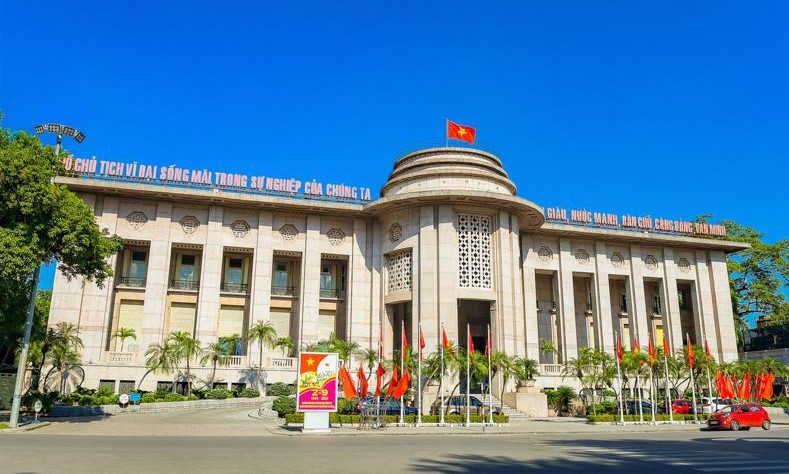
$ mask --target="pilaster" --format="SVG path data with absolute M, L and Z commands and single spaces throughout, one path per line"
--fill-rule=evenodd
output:
M 223 262 L 223 255 L 222 234 L 224 209 L 220 206 L 212 205 L 209 210 L 208 224 L 201 262 L 200 290 L 198 300 L 196 329 L 195 333 L 198 340 L 204 344 L 217 341 L 217 331 L 219 311 L 219 303 Z
M 256 247 L 254 252 L 250 307 L 251 309 L 249 320 L 250 326 L 260 321 L 270 321 L 271 292 L 273 263 L 272 229 L 273 215 L 272 211 L 260 211 L 259 215 Z M 250 344 L 249 361 L 260 361 L 260 344 Z M 278 334 L 278 337 L 285 337 L 290 334 Z M 274 348 L 269 348 L 270 352 Z
M 643 263 L 641 250 L 641 246 L 637 244 L 631 244 L 631 284 L 633 297 L 632 306 L 633 315 L 631 320 L 634 324 L 631 328 L 631 348 L 636 338 L 641 346 L 648 341 L 648 330 L 649 321 L 651 316 L 647 311 L 643 274 Z
M 596 322 L 597 332 L 600 338 L 600 347 L 603 351 L 613 353 L 614 349 L 614 329 L 612 325 L 612 318 L 611 297 L 609 285 L 609 264 L 605 242 L 599 241 L 595 241 L 595 277 L 596 289 L 595 294 L 596 298 L 595 307 L 597 313 Z
M 315 214 L 307 215 L 305 247 L 302 260 L 301 283 L 301 290 L 299 294 L 301 305 L 300 336 L 299 347 L 305 344 L 316 342 L 321 338 L 318 332 L 318 322 L 320 295 L 320 265 L 321 261 L 320 242 L 320 216 Z
M 562 360 L 568 360 L 572 358 L 576 358 L 578 354 L 577 345 L 577 337 L 575 315 L 575 307 L 573 283 L 572 261 L 573 257 L 570 239 L 566 238 L 559 238 L 559 261 L 560 265 L 559 274 L 559 290 L 561 302 L 561 310 L 559 316 L 563 346 L 562 350 L 563 356 Z
M 160 201 L 157 205 L 155 221 L 148 224 L 155 226 L 155 230 L 151 233 L 150 252 L 148 263 L 145 298 L 143 310 L 144 314 L 143 321 L 143 327 L 140 348 L 146 348 L 153 343 L 162 343 L 169 335 L 163 334 L 166 309 L 167 290 L 172 246 L 170 238 L 170 225 L 172 217 L 172 202 Z

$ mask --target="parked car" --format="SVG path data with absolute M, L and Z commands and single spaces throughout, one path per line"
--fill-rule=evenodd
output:
M 707 414 L 712 413 L 721 409 L 727 406 L 733 405 L 735 403 L 729 399 L 725 399 L 705 397 L 701 397 L 700 402 L 698 406 L 698 412 Z
M 624 406 L 625 410 L 625 414 L 632 415 L 639 415 L 638 401 L 627 400 Z M 644 415 L 644 416 L 651 415 L 652 411 L 652 406 L 650 402 L 642 400 L 641 405 L 641 409 Z M 666 413 L 664 409 L 660 407 L 656 407 L 655 412 L 657 414 L 661 414 Z M 617 413 L 619 413 L 619 408 L 617 408 Z
M 381 409 L 384 415 L 400 415 L 400 403 L 398 399 L 380 397 L 380 399 L 377 406 Z M 375 397 L 367 397 L 357 402 L 356 411 L 360 414 L 364 408 L 376 406 L 376 401 Z M 406 406 L 403 408 L 404 415 L 416 415 L 418 411 L 416 407 Z
M 466 412 L 466 396 L 455 396 L 444 398 L 444 406 L 448 407 L 447 412 L 449 414 L 457 414 L 464 415 Z M 479 414 L 488 413 L 488 405 L 483 403 L 477 396 L 470 396 L 469 399 L 470 414 Z M 431 407 L 431 414 L 439 414 L 439 408 L 441 404 L 439 398 Z M 494 414 L 500 414 L 500 408 L 495 406 L 493 408 Z
M 689 400 L 683 399 L 677 399 L 672 401 L 672 412 L 675 414 L 688 414 L 692 413 L 692 404 Z
M 763 407 L 757 404 L 740 404 L 725 406 L 720 410 L 712 413 L 707 423 L 708 429 L 730 429 L 734 431 L 741 429 L 747 430 L 751 427 L 761 427 L 765 430 L 769 430 L 771 426 L 771 420 L 769 415 Z

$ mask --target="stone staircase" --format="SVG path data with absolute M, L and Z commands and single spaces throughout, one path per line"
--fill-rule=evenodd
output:
M 494 412 L 498 408 L 501 413 L 508 416 L 511 421 L 516 420 L 524 420 L 528 418 L 525 414 L 507 405 L 502 403 L 500 399 L 494 395 L 492 395 L 492 403 L 494 408 Z M 473 394 L 478 398 L 487 406 L 489 405 L 490 399 L 488 394 L 483 395 L 479 394 Z

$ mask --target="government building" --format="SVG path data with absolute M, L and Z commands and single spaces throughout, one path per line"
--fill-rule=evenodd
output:
M 681 351 L 685 334 L 700 345 L 706 339 L 716 361 L 738 359 L 725 255 L 748 246 L 727 240 L 721 226 L 541 206 L 519 196 L 499 157 L 476 149 L 447 147 L 420 150 L 398 158 L 377 199 L 370 199 L 369 189 L 345 185 L 113 162 L 66 158 L 67 175 L 57 178 L 93 208 L 99 226 L 122 238 L 124 248 L 110 260 L 116 274 L 102 287 L 56 274 L 49 325 L 64 321 L 77 325 L 85 347 L 81 354 L 86 388 L 107 385 L 127 394 L 146 374 L 145 353 L 150 344 L 162 344 L 173 331 L 190 331 L 203 345 L 231 338 L 239 342 L 213 379 L 232 388 L 251 383 L 250 373 L 261 371 L 269 382 L 295 382 L 297 368 L 293 352 L 279 347 L 262 349 L 248 338 L 249 328 L 259 321 L 271 321 L 280 337 L 291 336 L 295 349 L 335 336 L 377 350 L 380 337 L 387 359 L 399 347 L 403 322 L 410 341 L 418 341 L 420 323 L 427 343 L 426 354 L 437 350 L 442 325 L 451 339 L 464 348 L 466 324 L 470 325 L 475 347 L 484 348 L 490 324 L 494 350 L 535 359 L 541 364 L 538 388 L 578 383 L 560 376 L 561 365 L 587 347 L 613 352 L 617 332 L 628 349 L 638 340 L 644 348 L 651 336 L 659 347 L 665 334 L 673 351 Z M 177 376 L 155 371 L 144 379 L 143 390 L 170 387 Z M 213 368 L 192 363 L 198 380 L 208 380 Z M 137 340 L 112 337 L 121 328 L 134 329 Z M 545 340 L 552 341 L 558 353 L 540 351 Z

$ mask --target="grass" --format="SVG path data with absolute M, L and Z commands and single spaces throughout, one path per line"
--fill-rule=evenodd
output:
M 0 422 L 0 430 L 4 429 L 8 429 L 11 427 L 7 424 L 2 422 Z

